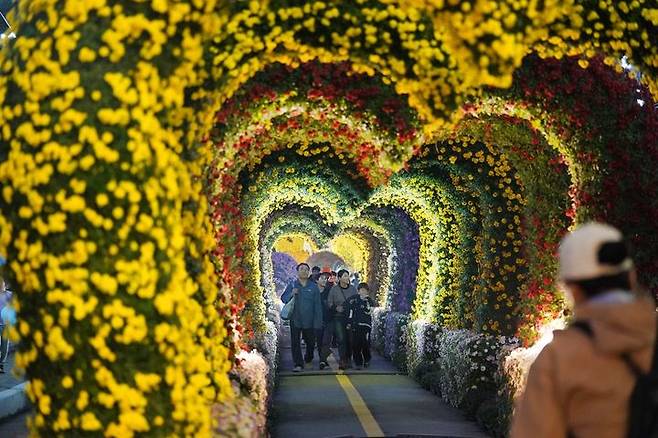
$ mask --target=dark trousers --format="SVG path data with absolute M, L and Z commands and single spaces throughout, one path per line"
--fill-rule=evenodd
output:
M 317 350 L 318 354 L 318 358 L 322 361 L 322 351 L 324 332 L 325 331 L 324 326 L 323 328 L 315 330 L 315 347 Z
M 332 340 L 334 336 L 334 320 L 330 318 L 326 323 L 323 330 L 322 335 L 318 342 L 320 346 L 320 362 L 327 362 L 328 357 L 331 353 L 331 346 Z
M 291 332 L 291 343 L 292 355 L 295 366 L 303 367 L 304 362 L 312 362 L 314 349 L 315 337 L 315 329 L 311 328 L 301 328 L 295 327 L 291 320 L 290 328 Z M 306 351 L 303 360 L 302 355 L 300 336 L 303 337 L 306 347 Z
M 357 326 L 353 332 L 353 353 L 354 361 L 356 366 L 361 366 L 365 363 L 370 362 L 371 358 L 370 345 L 370 329 L 366 327 Z
M 340 365 L 345 366 L 350 365 L 351 354 L 349 338 L 349 335 L 346 329 L 345 319 L 341 318 L 335 318 L 333 322 L 334 328 L 334 334 L 336 338 L 338 345 L 340 361 Z

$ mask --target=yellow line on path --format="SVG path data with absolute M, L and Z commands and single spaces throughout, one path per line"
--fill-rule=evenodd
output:
M 335 376 L 345 392 L 365 432 L 367 437 L 382 437 L 384 434 L 359 393 L 350 381 L 349 377 L 343 374 L 340 374 Z
M 346 394 L 351 405 L 365 432 L 367 437 L 380 437 L 385 436 L 383 432 L 358 391 L 354 386 L 349 378 L 342 370 L 338 370 L 338 365 L 332 355 L 329 359 L 331 367 L 337 370 L 336 379 Z

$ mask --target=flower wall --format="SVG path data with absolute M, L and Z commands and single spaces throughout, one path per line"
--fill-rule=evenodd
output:
M 404 316 L 378 308 L 374 313 L 372 345 L 379 352 L 392 360 L 400 370 L 406 372 L 428 390 L 443 398 L 449 404 L 462 410 L 468 416 L 475 419 L 487 432 L 496 437 L 506 437 L 512 412 L 514 398 L 521 389 L 530 364 L 539 350 L 530 352 L 518 346 L 518 339 L 484 334 L 463 329 L 453 330 L 422 320 L 407 322 Z
M 554 283 L 556 244 L 568 228 L 587 219 L 604 219 L 620 227 L 633 242 L 642 280 L 653 292 L 658 291 L 657 176 L 651 165 L 658 157 L 657 73 L 658 19 L 649 1 L 584 3 L 440 2 L 434 0 L 303 2 L 299 1 L 131 3 L 105 0 L 75 5 L 58 1 L 19 3 L 17 38 L 5 44 L 0 55 L 0 135 L 0 253 L 9 261 L 2 274 L 17 288 L 21 344 L 17 361 L 30 379 L 27 393 L 37 409 L 31 426 L 37 435 L 92 433 L 209 436 L 213 429 L 211 406 L 238 397 L 217 412 L 251 404 L 260 413 L 244 421 L 260 426 L 261 403 L 244 393 L 244 387 L 262 388 L 253 381 L 228 378 L 242 348 L 262 351 L 271 370 L 276 310 L 271 253 L 276 238 L 301 231 L 320 246 L 342 232 L 358 243 L 370 278 L 380 278 L 377 294 L 389 313 L 377 327 L 383 348 L 401 366 L 409 366 L 410 348 L 429 345 L 413 323 L 423 320 L 444 330 L 436 354 L 466 382 L 496 375 L 485 359 L 451 357 L 460 347 L 477 354 L 492 349 L 501 335 L 517 335 L 524 344 L 535 342 L 540 325 L 560 315 L 565 305 Z M 482 417 L 494 412 L 477 393 L 463 394 L 439 367 L 438 386 L 452 402 Z M 622 71 L 618 61 L 623 55 L 642 75 Z M 466 372 L 470 364 L 483 360 L 481 374 Z
M 296 268 L 298 263 L 292 257 L 285 253 L 273 251 L 271 256 L 272 260 L 274 284 L 277 295 L 280 296 L 283 292 L 288 284 L 296 278 Z

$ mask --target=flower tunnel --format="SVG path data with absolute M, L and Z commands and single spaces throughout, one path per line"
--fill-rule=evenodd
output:
M 0 93 L 3 147 L 0 151 L 0 252 L 8 261 L 2 272 L 17 291 L 20 320 L 15 335 L 22 340 L 18 360 L 30 381 L 27 393 L 37 408 L 31 427 L 44 436 L 72 430 L 127 436 L 141 432 L 205 437 L 218 427 L 208 406 L 236 406 L 245 381 L 236 384 L 233 372 L 247 350 L 260 351 L 266 359 L 259 372 L 274 375 L 279 300 L 275 290 L 277 263 L 291 263 L 291 257 L 273 256 L 277 242 L 293 235 L 330 250 L 363 273 L 381 310 L 380 341 L 395 363 L 414 374 L 418 363 L 416 328 L 421 325 L 447 333 L 445 346 L 467 331 L 478 338 L 467 347 L 477 349 L 513 337 L 518 348 L 534 344 L 543 326 L 562 315 L 566 304 L 555 282 L 557 242 L 567 229 L 586 220 L 600 219 L 618 226 L 633 242 L 642 283 L 654 293 L 658 291 L 657 174 L 646 164 L 658 161 L 657 10 L 641 7 L 650 2 L 582 4 L 560 1 L 554 9 L 540 2 L 523 8 L 510 1 L 482 11 L 479 2 L 294 2 L 117 2 L 101 0 L 67 8 L 63 1 L 21 3 L 17 12 L 20 37 L 4 46 L 1 57 Z M 387 333 L 398 330 L 406 345 L 385 346 Z M 257 409 L 263 409 L 268 388 L 258 391 Z M 487 381 L 495 385 L 495 370 L 483 366 Z M 621 68 L 622 55 L 635 67 L 632 71 Z M 454 395 L 458 406 L 468 397 Z

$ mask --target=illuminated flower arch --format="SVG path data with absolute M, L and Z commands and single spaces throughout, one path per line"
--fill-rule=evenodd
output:
M 404 166 L 413 154 L 455 169 L 441 171 L 442 179 L 399 174 L 400 189 L 385 200 L 404 199 L 407 189 L 436 191 L 431 198 L 447 211 L 448 229 L 480 232 L 463 241 L 475 248 L 477 264 L 466 263 L 464 273 L 476 266 L 490 276 L 483 281 L 463 278 L 453 285 L 474 281 L 474 292 L 499 312 L 490 320 L 495 324 L 510 314 L 494 307 L 504 294 L 513 294 L 529 327 L 533 314 L 554 315 L 556 295 L 551 280 L 538 271 L 543 256 L 513 244 L 521 235 L 550 252 L 560 232 L 573 222 L 593 217 L 619 224 L 639 248 L 638 260 L 650 287 L 656 290 L 658 241 L 653 240 L 658 207 L 647 191 L 656 189 L 656 177 L 645 169 L 657 156 L 657 118 L 652 97 L 658 96 L 658 16 L 648 1 L 581 3 L 565 0 L 519 8 L 517 2 L 376 2 L 237 2 L 195 1 L 136 3 L 98 1 L 92 2 L 21 2 L 18 12 L 18 38 L 5 45 L 0 60 L 0 94 L 3 147 L 0 151 L 0 252 L 9 261 L 4 273 L 17 289 L 22 343 L 17 363 L 29 373 L 28 395 L 37 408 L 33 428 L 46 435 L 76 431 L 101 431 L 120 437 L 140 433 L 207 436 L 212 426 L 208 404 L 232 395 L 227 374 L 239 341 L 232 328 L 248 299 L 257 318 L 264 318 L 265 300 L 255 294 L 246 275 L 256 260 L 244 258 L 258 249 L 261 229 L 241 210 L 242 174 L 276 151 L 320 149 L 332 144 L 337 155 L 357 164 L 356 176 L 377 185 Z M 379 121 L 377 108 L 356 105 L 347 95 L 333 108 L 324 85 L 302 98 L 282 97 L 277 102 L 292 102 L 294 109 L 266 110 L 270 125 L 258 126 L 257 111 L 267 97 L 249 97 L 249 82 L 273 65 L 303 77 L 311 60 L 334 68 L 337 76 L 367 75 L 378 90 L 395 89 L 388 114 L 399 114 L 406 124 L 394 130 Z M 542 200 L 532 174 L 543 178 L 555 169 L 567 176 L 568 191 Z M 517 279 L 518 289 L 506 291 L 502 270 L 509 259 L 525 260 L 526 279 Z M 641 85 L 614 72 L 622 54 L 643 73 Z M 545 235 L 542 221 L 553 218 L 559 209 L 544 208 L 541 203 L 562 202 L 572 203 Z M 457 208 L 458 193 L 474 203 L 476 221 Z M 413 298 L 426 309 L 437 295 L 422 293 Z M 504 126 L 522 126 L 518 134 L 529 142 L 519 143 Z M 263 205 L 254 206 L 262 222 L 272 210 Z M 246 105 L 230 103 L 246 89 Z M 490 321 L 475 310 L 473 321 Z M 488 322 L 476 329 L 497 332 Z M 334 76 L 318 74 L 320 83 Z

